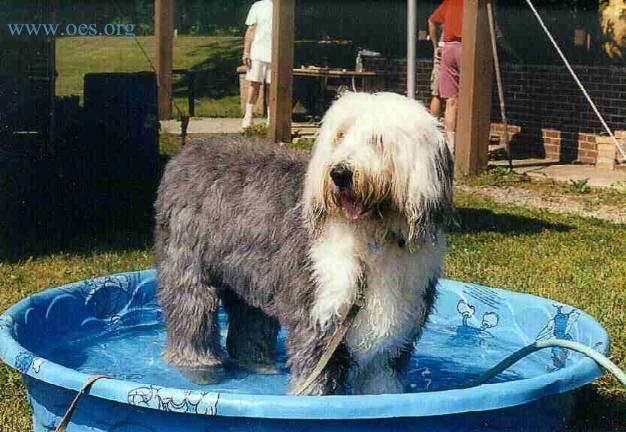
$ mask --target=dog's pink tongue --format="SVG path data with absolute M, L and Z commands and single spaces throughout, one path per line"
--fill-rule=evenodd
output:
M 354 220 L 359 219 L 362 211 L 362 204 L 360 199 L 354 195 L 350 193 L 342 193 L 340 197 L 341 201 L 341 207 L 344 215 L 347 219 Z

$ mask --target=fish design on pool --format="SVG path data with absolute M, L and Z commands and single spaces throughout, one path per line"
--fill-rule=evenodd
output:
M 34 373 L 39 373 L 41 366 L 44 362 L 44 359 L 35 356 L 31 353 L 26 351 L 17 355 L 15 362 L 15 368 L 19 371 L 24 374 L 28 373 L 31 368 Z
M 217 415 L 220 393 L 206 392 L 192 392 L 188 391 L 182 392 L 180 397 L 173 397 L 170 392 L 166 397 L 161 394 L 163 389 L 157 386 L 152 385 L 148 385 L 133 389 L 128 394 L 128 404 L 136 406 L 157 409 L 161 411 L 183 413 L 207 415 Z

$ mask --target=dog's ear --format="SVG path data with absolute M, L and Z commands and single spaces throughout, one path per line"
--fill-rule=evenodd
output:
M 327 201 L 329 196 L 328 190 L 329 184 L 327 178 L 328 176 L 327 169 L 324 165 L 324 158 L 317 152 L 312 158 L 306 173 L 304 190 L 302 208 L 303 219 L 312 239 L 319 237 L 321 230 L 326 218 L 329 205 Z
M 407 199 L 403 210 L 408 228 L 408 236 L 407 240 L 410 245 L 426 240 L 435 238 L 440 231 L 450 224 L 454 216 L 453 191 L 453 172 L 454 168 L 452 156 L 448 148 L 443 134 L 438 134 L 438 140 L 434 145 L 434 151 L 431 163 L 431 180 L 434 184 L 430 196 L 419 194 L 412 199 Z

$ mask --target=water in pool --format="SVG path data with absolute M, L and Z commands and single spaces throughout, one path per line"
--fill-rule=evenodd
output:
M 285 365 L 285 355 L 284 332 L 280 336 L 279 361 L 280 375 L 259 375 L 236 369 L 227 370 L 225 379 L 218 384 L 206 385 L 196 385 L 176 369 L 163 364 L 161 356 L 166 334 L 162 320 L 158 319 L 149 325 L 121 327 L 114 331 L 108 330 L 93 334 L 74 334 L 46 348 L 41 353 L 45 358 L 87 374 L 105 374 L 124 380 L 177 388 L 257 394 L 286 394 L 288 387 L 288 371 Z M 455 387 L 467 382 L 514 351 L 521 347 L 521 341 L 508 341 L 492 337 L 488 332 L 468 327 L 453 327 L 434 324 L 429 324 L 423 334 L 412 360 L 409 375 L 409 392 L 437 391 Z M 497 377 L 493 382 L 529 378 L 546 372 L 545 360 L 531 357 L 522 361 L 514 368 Z M 226 319 L 222 316 L 222 329 L 227 328 Z

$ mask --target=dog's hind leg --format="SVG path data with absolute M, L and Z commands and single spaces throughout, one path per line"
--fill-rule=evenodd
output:
M 221 369 L 222 355 L 218 317 L 219 309 L 219 301 L 218 290 L 208 282 L 201 263 L 193 258 L 193 254 L 185 252 L 181 249 L 173 253 L 171 248 L 167 257 L 158 263 L 159 279 L 159 299 L 163 309 L 167 332 L 167 339 L 164 351 L 164 361 L 184 371 L 189 370 L 195 382 L 216 381 L 224 373 Z M 199 377 L 206 375 L 206 379 Z M 200 369 L 204 370 L 201 374 Z
M 249 305 L 232 291 L 225 289 L 222 293 L 222 299 L 228 314 L 229 325 L 226 343 L 228 353 L 231 358 L 238 362 L 239 366 L 257 373 L 268 374 L 279 373 L 276 366 L 277 346 L 277 337 L 280 327 L 278 321 L 257 308 Z

